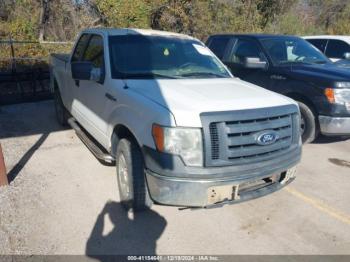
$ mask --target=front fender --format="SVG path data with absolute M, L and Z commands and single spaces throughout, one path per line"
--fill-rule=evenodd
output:
M 138 99 L 134 99 L 122 104 L 117 105 L 112 111 L 111 115 L 109 116 L 108 123 L 109 123 L 107 136 L 111 138 L 110 141 L 109 148 L 111 148 L 113 140 L 113 133 L 116 126 L 121 125 L 125 126 L 134 135 L 140 147 L 145 145 L 152 148 L 156 148 L 155 147 L 152 135 L 152 125 L 155 123 L 166 126 L 175 126 L 175 120 L 171 112 L 167 109 L 147 99 L 138 97 Z

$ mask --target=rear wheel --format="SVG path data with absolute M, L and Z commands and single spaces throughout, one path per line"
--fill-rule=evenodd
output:
M 69 114 L 63 103 L 63 102 L 59 91 L 57 87 L 54 92 L 54 100 L 56 116 L 59 123 L 63 126 L 67 126 L 68 124 Z
M 301 116 L 301 132 L 302 142 L 305 143 L 310 143 L 315 140 L 319 133 L 316 119 L 315 115 L 311 109 L 305 104 L 302 102 L 297 101 L 299 105 Z
M 135 211 L 140 211 L 149 209 L 152 205 L 152 201 L 149 195 L 148 190 L 147 183 L 145 179 L 143 158 L 140 149 L 134 141 L 125 138 L 120 140 L 117 147 L 116 162 L 116 166 L 120 199 L 121 203 L 127 211 L 131 208 Z

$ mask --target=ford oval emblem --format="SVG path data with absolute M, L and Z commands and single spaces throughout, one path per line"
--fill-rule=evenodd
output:
M 271 131 L 267 131 L 261 132 L 257 134 L 256 139 L 257 144 L 262 145 L 269 145 L 275 143 L 276 141 L 279 137 L 278 133 L 272 130 Z

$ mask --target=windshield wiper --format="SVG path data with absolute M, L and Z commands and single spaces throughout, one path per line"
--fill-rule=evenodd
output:
M 122 73 L 122 78 L 125 79 L 129 78 L 136 79 L 141 79 L 145 78 L 149 79 L 160 78 L 172 79 L 176 79 L 177 77 L 166 75 L 156 73 L 148 72 L 142 72 L 138 73 Z
M 189 73 L 185 73 L 177 75 L 178 76 L 182 77 L 199 76 L 209 76 L 223 78 L 228 77 L 228 76 L 221 74 L 209 72 L 193 72 Z

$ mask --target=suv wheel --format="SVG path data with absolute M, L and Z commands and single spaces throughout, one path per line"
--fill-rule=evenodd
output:
M 298 101 L 299 106 L 301 115 L 301 130 L 302 142 L 305 143 L 310 143 L 314 141 L 318 135 L 318 130 L 317 123 L 315 115 L 311 109 L 305 104 L 303 103 Z
M 54 100 L 56 116 L 59 123 L 63 126 L 67 126 L 68 124 L 69 114 L 63 103 L 59 90 L 56 88 L 54 92 Z
M 136 143 L 128 139 L 121 139 L 118 144 L 117 148 L 116 159 L 116 166 L 118 183 L 120 199 L 121 203 L 125 209 L 129 210 L 131 208 L 135 211 L 140 211 L 149 209 L 152 205 L 152 201 L 149 195 L 147 184 L 145 179 L 143 158 L 140 150 Z

